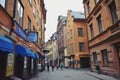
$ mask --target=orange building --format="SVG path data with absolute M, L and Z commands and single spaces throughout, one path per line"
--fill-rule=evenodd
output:
M 37 68 L 37 64 L 41 49 L 41 47 L 44 42 L 44 35 L 45 27 L 44 25 L 46 21 L 46 12 L 44 4 L 44 0 L 3 0 L 1 1 L 0 2 L 0 40 L 0 44 L 3 44 L 1 45 L 0 46 L 0 79 L 5 80 L 9 80 L 10 77 L 14 75 L 15 76 L 20 78 L 23 79 L 29 78 L 36 74 Z M 29 35 L 33 35 L 34 33 L 34 35 L 36 39 L 34 39 Z M 31 33 L 33 33 L 32 34 L 28 34 Z M 28 54 L 29 52 L 30 54 L 30 55 Z M 36 56 L 37 54 L 37 58 Z
M 86 14 L 86 20 L 88 32 L 89 44 L 90 55 L 91 63 L 91 69 L 92 71 L 96 71 L 100 73 L 107 74 L 114 76 L 118 78 L 120 74 L 120 4 L 120 0 L 83 0 L 85 12 Z
M 78 68 L 82 68 L 89 67 L 89 59 L 88 46 L 87 39 L 86 30 L 85 17 L 83 13 L 74 11 L 68 10 L 67 14 L 66 27 L 66 40 L 67 52 L 70 60 L 68 60 L 69 62 L 69 67 Z

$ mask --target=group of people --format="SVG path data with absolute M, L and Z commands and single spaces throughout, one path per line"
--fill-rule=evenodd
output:
M 54 70 L 54 68 L 55 66 L 58 71 L 59 67 L 60 67 L 62 71 L 63 69 L 63 63 L 60 63 L 60 65 L 59 64 L 53 65 L 55 64 L 51 65 L 52 70 L 53 72 Z M 50 65 L 48 63 L 47 65 L 47 69 L 49 72 L 49 67 Z

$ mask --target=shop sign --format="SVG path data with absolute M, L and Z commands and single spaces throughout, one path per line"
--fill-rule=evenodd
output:
M 26 40 L 26 34 L 19 24 L 18 23 L 14 21 L 14 32 L 20 37 L 25 40 Z
M 29 32 L 28 35 L 28 41 L 31 42 L 37 42 L 38 38 L 38 36 L 37 32 Z
M 8 54 L 7 63 L 6 76 L 8 76 L 13 75 L 14 69 L 14 54 L 10 53 Z

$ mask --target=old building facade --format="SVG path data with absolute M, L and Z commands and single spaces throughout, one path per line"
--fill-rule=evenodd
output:
M 66 40 L 67 54 L 68 52 L 67 56 L 69 56 L 69 67 L 78 68 L 82 68 L 89 67 L 89 59 L 88 46 L 87 39 L 86 30 L 85 17 L 83 13 L 70 10 L 69 9 L 67 13 L 66 28 Z
M 66 31 L 65 33 L 66 21 L 66 17 L 64 16 L 60 16 L 62 15 L 58 16 L 58 20 L 57 29 L 57 43 L 58 47 L 59 59 L 59 63 L 63 62 L 65 65 L 64 61 L 65 51 L 65 35 Z
M 50 65 L 54 65 L 58 63 L 58 53 L 57 40 L 57 36 L 56 32 L 51 36 L 50 41 L 49 39 L 46 43 L 46 49 L 49 50 L 49 53 L 46 54 L 47 59 L 47 63 Z
M 90 55 L 91 63 L 91 67 L 92 71 L 95 71 L 100 72 L 104 74 L 108 74 L 117 77 L 119 77 L 120 73 L 120 40 L 120 36 L 119 38 L 120 32 L 120 0 L 83 0 L 86 17 L 86 20 L 88 32 L 89 44 Z
M 0 15 L 3 15 L 1 16 L 0 17 L 0 42 L 4 41 L 5 45 L 3 47 L 1 44 L 0 49 L 0 59 L 4 58 L 4 60 L 0 63 L 0 69 L 4 69 L 2 70 L 0 70 L 0 79 L 5 80 L 7 77 L 7 80 L 10 76 L 14 76 L 13 75 L 22 79 L 25 79 L 31 76 L 31 78 L 34 74 L 35 76 L 37 64 L 39 56 L 41 49 L 41 42 L 44 41 L 44 35 L 45 27 L 44 25 L 46 21 L 46 11 L 44 5 L 44 0 L 7 0 L 4 0 L 0 1 Z M 31 38 L 31 34 L 32 35 L 36 36 L 34 38 L 36 39 Z M 27 51 L 31 54 L 29 56 L 28 53 L 25 51 Z M 6 44 L 9 47 L 5 47 Z M 9 48 L 10 50 L 6 49 Z M 25 75 L 28 74 L 28 76 Z M 8 53 L 10 54 L 5 54 Z M 27 72 L 24 72 L 25 71 Z M 24 74 L 25 73 L 27 74 Z

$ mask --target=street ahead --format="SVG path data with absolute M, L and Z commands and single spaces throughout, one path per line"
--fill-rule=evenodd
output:
M 80 70 L 82 71 L 78 70 L 67 69 L 61 70 L 63 71 L 59 70 L 57 71 L 56 69 L 54 72 L 50 71 L 47 75 L 46 80 L 101 80 L 99 79 L 98 79 L 87 74 L 86 75 L 86 70 Z
M 61 71 L 60 69 L 58 70 L 55 69 L 52 73 L 51 67 L 49 72 L 47 71 L 41 72 L 35 77 L 30 80 L 114 80 L 114 79 L 110 77 L 110 79 L 101 79 L 94 76 L 94 77 L 87 73 L 91 73 L 89 70 L 85 69 L 78 70 L 70 69 L 64 69 Z M 97 75 L 99 75 L 98 73 Z

